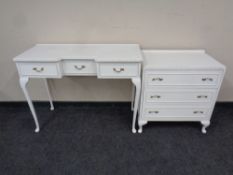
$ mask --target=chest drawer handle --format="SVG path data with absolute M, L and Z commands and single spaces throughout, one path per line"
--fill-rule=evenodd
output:
M 163 81 L 163 78 L 153 78 L 152 81 Z
M 120 69 L 114 68 L 113 67 L 113 71 L 117 72 L 118 73 L 122 72 L 126 69 L 122 68 L 118 68 Z
M 158 98 L 158 99 L 162 97 L 159 95 L 153 95 L 149 97 L 153 99 L 154 98 Z
M 210 78 L 206 77 L 208 78 L 202 78 L 202 81 L 211 81 L 212 83 L 213 79 L 214 78 Z
M 42 66 L 40 69 L 36 67 L 34 67 L 33 70 L 37 72 L 43 72 L 44 70 L 44 68 Z
M 204 114 L 204 112 L 202 111 L 195 111 L 192 113 L 197 114 Z
M 81 70 L 85 68 L 85 65 L 81 65 L 81 66 L 74 65 L 74 66 L 77 70 Z
M 207 99 L 209 97 L 206 95 L 198 95 L 197 98 L 200 98 L 198 99 L 203 98 Z
M 160 112 L 158 111 L 149 111 L 149 114 L 158 114 Z

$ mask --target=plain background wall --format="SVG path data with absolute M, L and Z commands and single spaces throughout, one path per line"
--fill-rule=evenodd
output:
M 232 91 L 233 85 L 233 1 L 231 0 L 19 0 L 0 0 L 0 101 L 21 101 L 25 100 L 22 92 L 19 86 L 17 70 L 12 60 L 12 58 L 37 43 L 139 43 L 143 49 L 205 49 L 208 53 L 227 66 L 227 71 L 219 97 L 219 101 L 233 101 L 233 95 Z M 100 101 L 130 101 L 131 84 L 130 80 L 99 80 L 94 77 L 65 77 L 67 78 L 56 80 L 51 80 L 50 83 L 55 100 Z M 33 80 L 29 83 L 30 87 L 29 89 L 34 100 L 45 100 L 47 99 L 42 80 Z

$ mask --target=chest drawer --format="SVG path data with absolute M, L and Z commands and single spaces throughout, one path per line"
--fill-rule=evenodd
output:
M 201 107 L 194 108 L 196 107 L 190 108 L 171 108 L 165 107 L 163 108 L 160 107 L 156 108 L 146 108 L 144 111 L 144 116 L 149 119 L 157 118 L 161 117 L 162 118 L 170 117 L 168 118 L 177 118 L 177 117 L 181 118 L 186 117 L 184 118 L 193 117 L 206 117 L 209 111 L 209 109 L 207 108 L 199 108 Z
M 24 62 L 26 63 L 17 63 L 17 66 L 21 75 L 23 76 L 38 77 L 59 77 L 61 76 L 60 65 L 59 63 L 55 62 L 37 63 L 38 62 L 34 63 L 35 62 L 30 63 Z
M 85 75 L 90 75 L 88 74 L 92 75 L 96 74 L 96 65 L 94 61 L 90 60 L 66 60 L 62 62 L 63 71 L 65 75 L 80 75 L 84 74 Z
M 140 63 L 136 64 L 138 63 L 98 63 L 98 77 L 107 78 L 119 78 L 117 77 L 126 78 L 130 77 L 139 76 L 140 74 Z
M 217 74 L 154 74 L 155 75 L 147 75 L 146 82 L 147 80 L 147 85 L 152 86 L 162 85 L 167 86 L 171 85 L 184 86 L 194 85 L 199 86 L 217 86 L 219 81 L 219 75 Z
M 214 96 L 217 92 L 214 90 L 202 91 L 194 90 L 192 91 L 183 90 L 179 91 L 146 91 L 145 99 L 147 103 L 167 102 L 199 102 L 203 103 L 211 102 Z

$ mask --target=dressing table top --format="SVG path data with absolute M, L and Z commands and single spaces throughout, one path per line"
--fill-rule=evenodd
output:
M 40 61 L 49 62 L 59 61 L 67 59 L 95 60 L 97 62 L 142 62 L 142 57 L 140 48 L 138 44 L 38 44 L 14 58 L 14 61 L 19 62 L 25 62 L 29 61 L 31 62 L 35 61 L 36 62 Z

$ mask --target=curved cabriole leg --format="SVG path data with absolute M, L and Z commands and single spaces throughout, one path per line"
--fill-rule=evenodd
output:
M 149 122 L 145 121 L 140 121 L 138 122 L 139 128 L 138 133 L 142 133 L 143 131 L 143 126 L 147 124 Z
M 134 110 L 134 106 L 135 94 L 135 87 L 133 83 L 132 85 L 132 91 L 131 104 L 131 110 L 133 111 Z
M 44 81 L 47 93 L 49 98 L 50 106 L 50 110 L 53 111 L 54 109 L 54 107 L 51 94 L 50 91 L 50 90 L 47 79 L 44 79 Z
M 35 131 L 36 133 L 40 131 L 39 123 L 37 117 L 33 104 L 31 100 L 28 92 L 26 87 L 29 80 L 29 78 L 27 77 L 20 77 L 20 85 L 22 89 L 24 94 L 27 101 L 33 117 L 36 127 Z
M 135 128 L 137 113 L 138 113 L 138 109 L 140 97 L 141 87 L 141 81 L 140 77 L 134 77 L 136 78 L 132 78 L 132 82 L 135 86 L 135 93 L 134 108 L 133 113 L 132 128 L 132 132 L 135 133 L 136 133 L 136 128 Z
M 141 125 L 139 125 L 138 133 L 142 133 L 143 131 L 143 126 Z
M 202 126 L 202 130 L 201 130 L 203 134 L 206 134 L 207 133 L 206 128 L 210 125 L 210 121 L 201 121 Z

